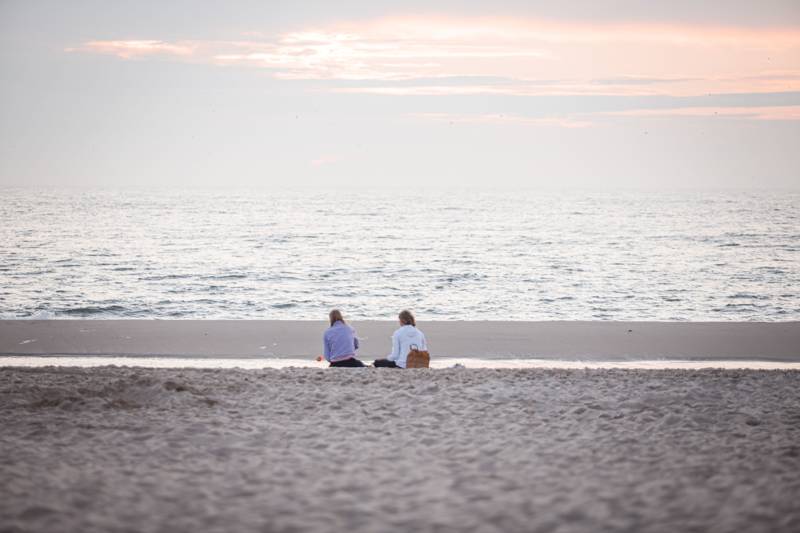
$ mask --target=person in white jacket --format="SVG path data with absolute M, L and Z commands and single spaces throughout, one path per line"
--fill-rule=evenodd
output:
M 404 310 L 398 316 L 401 327 L 394 332 L 392 336 L 392 352 L 384 359 L 374 360 L 374 367 L 397 368 L 406 368 L 407 356 L 413 345 L 420 350 L 427 350 L 426 340 L 423 332 L 416 328 L 416 323 L 413 315 L 410 311 Z

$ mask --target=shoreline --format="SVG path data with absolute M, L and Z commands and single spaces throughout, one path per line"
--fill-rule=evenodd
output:
M 272 370 L 293 369 L 304 370 L 327 369 L 329 364 L 309 359 L 279 358 L 212 358 L 131 356 L 109 356 L 33 355 L 29 356 L 0 356 L 0 368 L 122 368 L 167 369 Z M 729 360 L 649 360 L 601 361 L 538 359 L 488 359 L 466 358 L 434 358 L 431 362 L 431 369 L 438 370 L 461 368 L 475 370 L 523 370 L 527 369 L 576 370 L 709 370 L 777 370 L 800 371 L 800 362 Z M 365 360 L 368 369 L 371 362 Z
M 641 360 L 746 361 L 800 362 L 800 322 L 656 322 L 554 321 L 550 322 L 470 321 L 426 321 L 419 324 L 427 336 L 432 358 L 499 359 L 534 359 L 597 362 Z M 0 356 L 86 356 L 196 358 L 258 358 L 305 359 L 320 354 L 322 333 L 328 324 L 323 321 L 213 320 L 0 320 Z M 369 360 L 385 356 L 389 349 L 389 339 L 396 326 L 396 321 L 357 321 L 349 321 L 356 329 L 361 342 L 358 358 Z

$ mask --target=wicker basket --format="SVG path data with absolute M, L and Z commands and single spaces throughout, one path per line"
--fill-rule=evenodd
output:
M 414 345 L 412 345 L 407 357 L 406 368 L 429 368 L 430 364 L 430 356 L 428 351 L 420 350 Z

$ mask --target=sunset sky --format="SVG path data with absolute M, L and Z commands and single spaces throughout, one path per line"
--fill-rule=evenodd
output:
M 729 2 L 649 1 L 345 2 L 56 2 L 0 1 L 0 185 L 351 186 L 491 186 L 624 188 L 800 188 L 800 3 L 796 1 Z

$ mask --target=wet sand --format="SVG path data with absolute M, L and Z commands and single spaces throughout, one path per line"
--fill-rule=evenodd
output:
M 781 532 L 800 531 L 800 372 L 781 370 L 525 370 L 455 369 L 392 371 L 373 369 L 198 370 L 109 368 L 61 368 L 27 369 L 0 367 L 0 531 L 163 532 L 437 531 L 570 532 L 625 531 Z
M 504 359 L 517 357 L 566 360 L 607 361 L 633 359 L 737 360 L 800 361 L 800 322 L 523 322 L 459 322 L 425 321 L 419 324 L 427 336 L 433 357 Z M 327 323 L 310 321 L 199 320 L 179 321 L 140 320 L 48 320 L 40 321 L 0 320 L 0 355 L 105 355 L 193 357 L 270 357 L 303 358 L 312 357 L 321 352 L 321 335 Z M 389 352 L 391 334 L 397 326 L 394 321 L 353 321 L 361 341 L 362 348 L 359 353 L 364 359 L 383 357 Z

